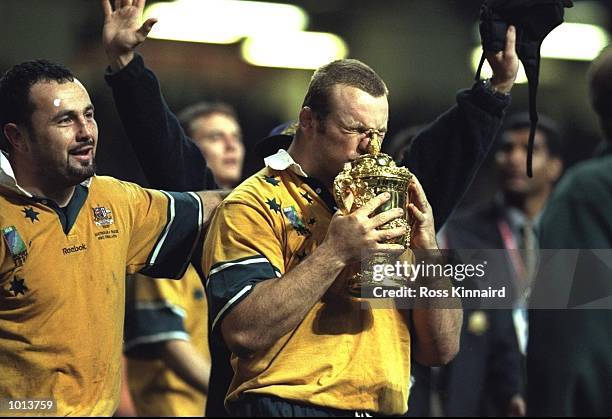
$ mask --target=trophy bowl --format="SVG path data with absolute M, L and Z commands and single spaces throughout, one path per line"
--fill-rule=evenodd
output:
M 380 152 L 380 141 L 377 137 L 370 141 L 368 153 L 350 162 L 346 163 L 343 169 L 334 180 L 334 196 L 338 207 L 348 214 L 356 210 L 381 193 L 388 192 L 391 196 L 389 200 L 378 208 L 374 215 L 395 208 L 401 208 L 406 210 L 408 202 L 408 187 L 413 176 L 411 172 L 405 167 L 397 167 L 391 156 Z M 407 278 L 389 276 L 381 280 L 375 280 L 373 273 L 374 265 L 381 264 L 393 264 L 397 258 L 388 252 L 375 252 L 366 256 L 362 262 L 361 272 L 352 274 L 348 280 L 348 293 L 353 296 L 363 296 L 363 290 L 379 286 L 392 287 L 399 287 L 407 285 Z M 388 241 L 389 244 L 401 244 L 406 250 L 409 246 L 411 234 L 408 216 L 392 220 L 378 229 L 389 229 L 404 226 L 407 232 L 405 235 Z M 353 196 L 353 203 L 346 202 L 350 192 Z

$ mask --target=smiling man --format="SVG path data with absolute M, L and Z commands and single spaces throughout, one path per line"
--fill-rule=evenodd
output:
M 180 277 L 186 269 L 190 255 L 199 239 L 204 208 L 197 194 L 154 191 L 108 177 L 95 176 L 95 156 L 98 134 L 93 105 L 85 88 L 66 67 L 46 61 L 38 60 L 15 65 L 0 78 L 0 125 L 5 140 L 0 158 L 0 341 L 0 397 L 1 401 L 21 399 L 53 399 L 53 409 L 28 411 L 23 413 L 53 413 L 59 415 L 112 415 L 118 404 L 120 376 L 120 359 L 124 320 L 125 272 L 141 272 L 153 276 Z

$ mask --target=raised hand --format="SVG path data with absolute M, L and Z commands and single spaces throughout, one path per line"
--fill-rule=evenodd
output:
M 111 68 L 116 71 L 124 67 L 134 58 L 134 49 L 144 41 L 157 20 L 153 18 L 149 19 L 142 23 L 142 16 L 146 0 L 114 0 L 114 11 L 109 0 L 102 0 L 102 5 L 105 17 L 103 29 L 103 45 L 107 54 Z
M 491 80 L 492 86 L 498 91 L 502 93 L 509 93 L 517 76 L 519 65 L 519 60 L 516 51 L 516 27 L 509 25 L 506 35 L 506 44 L 504 50 L 496 53 L 490 53 L 485 56 L 493 71 L 493 76 Z

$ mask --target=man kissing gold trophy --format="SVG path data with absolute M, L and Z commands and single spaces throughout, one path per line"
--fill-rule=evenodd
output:
M 350 162 L 346 163 L 343 169 L 334 180 L 334 196 L 339 208 L 347 214 L 354 211 L 379 194 L 386 192 L 390 193 L 391 199 L 377 209 L 376 214 L 395 208 L 401 208 L 406 210 L 409 200 L 408 187 L 414 175 L 405 167 L 398 167 L 390 155 L 381 152 L 382 139 L 379 132 L 372 130 L 372 138 L 369 144 L 367 153 Z M 375 252 L 364 257 L 361 266 L 361 272 L 353 273 L 348 281 L 348 291 L 350 295 L 363 298 L 369 289 L 380 286 L 398 288 L 408 285 L 408 281 L 406 277 L 395 275 L 387 275 L 382 279 L 375 278 L 373 273 L 375 265 L 393 265 L 398 259 L 398 255 L 388 252 Z M 408 216 L 393 220 L 380 228 L 389 229 L 404 226 L 408 232 L 401 237 L 390 240 L 388 244 L 402 244 L 406 250 L 410 243 L 411 231 Z

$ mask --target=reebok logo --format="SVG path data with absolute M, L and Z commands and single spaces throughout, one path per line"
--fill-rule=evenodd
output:
M 87 250 L 87 246 L 84 244 L 80 244 L 82 245 L 76 246 L 77 245 L 67 248 L 63 248 L 62 251 L 64 255 L 65 255 L 86 250 Z

